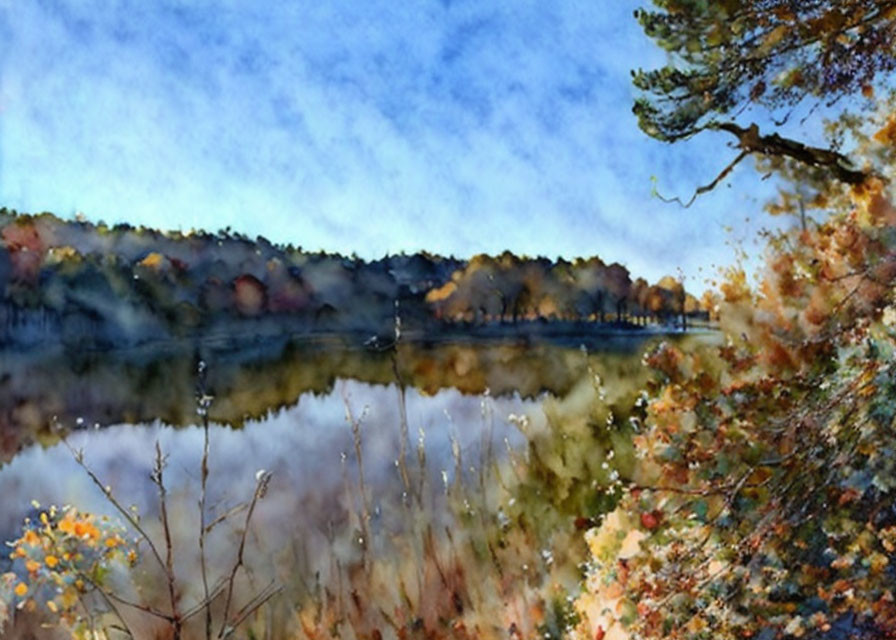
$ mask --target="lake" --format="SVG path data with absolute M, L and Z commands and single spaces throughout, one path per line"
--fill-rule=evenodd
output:
M 123 352 L 67 353 L 63 351 L 7 353 L 0 365 L 0 431 L 2 446 L 0 536 L 14 539 L 23 519 L 52 504 L 121 517 L 77 461 L 75 452 L 122 505 L 135 508 L 148 535 L 163 538 L 157 487 L 150 479 L 156 443 L 166 457 L 164 484 L 180 598 L 191 603 L 202 599 L 197 549 L 202 460 L 208 419 L 209 468 L 205 523 L 227 515 L 207 536 L 208 563 L 218 575 L 232 564 L 258 473 L 272 473 L 265 495 L 254 509 L 247 538 L 246 573 L 236 592 L 245 602 L 271 582 L 282 591 L 245 624 L 269 630 L 302 627 L 306 636 L 336 630 L 340 636 L 399 637 L 401 629 L 423 629 L 433 637 L 460 623 L 475 637 L 537 632 L 564 625 L 562 603 L 552 608 L 551 600 L 575 586 L 584 552 L 576 522 L 601 510 L 599 487 L 609 482 L 601 465 L 605 455 L 631 455 L 627 424 L 615 424 L 614 407 L 630 406 L 646 379 L 640 360 L 653 337 L 625 337 L 577 345 L 503 342 L 406 343 L 384 350 L 357 348 L 335 340 L 263 342 L 233 351 L 225 345 L 170 343 Z M 124 579 L 129 590 L 160 580 L 143 547 L 140 564 Z M 132 625 L 151 624 L 131 610 Z

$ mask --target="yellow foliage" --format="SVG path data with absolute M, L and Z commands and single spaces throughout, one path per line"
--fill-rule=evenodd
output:
M 165 259 L 163 255 L 157 252 L 150 252 L 141 262 L 140 260 L 139 265 L 144 267 L 151 268 L 158 268 L 163 264 Z
M 456 291 L 458 287 L 453 281 L 450 281 L 443 286 L 429 291 L 426 296 L 425 299 L 427 303 L 432 303 L 442 301 L 448 298 Z
M 767 53 L 784 39 L 790 30 L 789 25 L 781 24 L 768 33 L 757 50 L 757 56 L 765 56 Z
M 873 135 L 874 140 L 882 144 L 890 146 L 896 146 L 896 116 L 890 116 L 884 126 Z

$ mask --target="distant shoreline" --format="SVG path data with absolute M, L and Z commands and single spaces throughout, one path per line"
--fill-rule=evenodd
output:
M 113 353 L 157 349 L 178 351 L 207 348 L 215 351 L 237 351 L 269 345 L 277 349 L 289 343 L 297 343 L 310 348 L 365 349 L 372 351 L 385 351 L 395 348 L 396 334 L 359 329 L 323 330 L 293 330 L 286 321 L 278 329 L 276 319 L 239 320 L 221 331 L 196 331 L 189 335 L 152 337 L 120 345 L 98 333 L 71 337 L 49 333 L 36 340 L 33 334 L 30 340 L 0 339 L 0 353 L 39 352 L 65 353 L 70 352 Z M 449 344 L 492 345 L 509 344 L 517 345 L 542 344 L 571 347 L 584 346 L 594 348 L 641 342 L 652 338 L 712 335 L 718 330 L 711 322 L 691 322 L 686 330 L 675 324 L 659 324 L 639 325 L 627 322 L 603 322 L 528 320 L 520 322 L 499 322 L 484 324 L 460 323 L 443 323 L 423 329 L 410 329 L 401 331 L 398 342 L 422 347 Z

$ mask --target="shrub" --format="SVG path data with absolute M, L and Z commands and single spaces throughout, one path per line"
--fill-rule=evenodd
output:
M 852 193 L 841 211 L 813 228 L 771 235 L 764 275 L 753 290 L 741 272 L 733 269 L 722 287 L 721 321 L 725 344 L 684 351 L 664 344 L 646 358 L 655 375 L 635 445 L 639 457 L 617 511 L 588 536 L 593 556 L 584 593 L 579 599 L 579 637 L 700 638 L 796 637 L 827 633 L 840 624 L 856 637 L 896 637 L 896 600 L 892 590 L 896 552 L 896 512 L 892 507 L 896 476 L 896 369 L 892 368 L 896 353 L 896 242 L 894 210 L 879 189 Z M 634 531 L 638 539 L 624 558 L 616 548 Z
M 34 610 L 39 607 L 46 608 L 46 619 L 69 629 L 73 638 L 87 638 L 93 627 L 92 600 L 99 598 L 107 601 L 115 611 L 107 593 L 113 574 L 120 569 L 134 566 L 138 559 L 135 541 L 127 539 L 127 530 L 107 517 L 80 512 L 75 508 L 67 505 L 59 509 L 55 505 L 40 511 L 36 519 L 25 519 L 20 538 L 8 543 L 12 550 L 9 557 L 14 561 L 14 572 L 5 575 L 8 594 L 19 609 Z

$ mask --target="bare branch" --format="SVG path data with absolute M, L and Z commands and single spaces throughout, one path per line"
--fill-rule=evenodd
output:
M 220 515 L 210 522 L 205 527 L 205 532 L 206 534 L 210 532 L 218 525 L 225 521 L 232 516 L 244 510 L 248 507 L 248 503 L 240 503 Z
M 275 585 L 273 582 L 258 594 L 238 612 L 232 624 L 226 626 L 223 631 L 223 635 L 218 637 L 224 638 L 228 637 L 250 616 L 261 607 L 283 590 L 283 586 Z
M 857 186 L 865 183 L 870 177 L 880 177 L 871 171 L 854 169 L 853 164 L 847 156 L 832 149 L 811 146 L 792 139 L 783 137 L 778 134 L 760 135 L 758 126 L 754 123 L 747 127 L 743 127 L 733 122 L 713 122 L 671 138 L 672 142 L 687 138 L 705 130 L 715 130 L 728 132 L 737 138 L 737 147 L 741 150 L 740 154 L 719 173 L 713 181 L 696 189 L 691 198 L 685 202 L 678 197 L 668 198 L 655 191 L 655 195 L 664 202 L 678 204 L 684 208 L 689 208 L 699 196 L 713 190 L 747 155 L 756 154 L 776 157 L 789 158 L 808 166 L 824 169 L 831 173 L 835 179 L 845 184 Z
M 234 621 L 230 627 L 235 629 L 249 616 L 256 611 L 273 597 L 283 591 L 283 587 L 272 581 L 254 597 L 237 613 Z
M 179 610 L 176 578 L 173 567 L 173 546 L 171 537 L 166 498 L 167 494 L 163 476 L 166 458 L 162 453 L 160 445 L 156 440 L 156 455 L 154 467 L 151 477 L 158 490 L 160 506 L 160 518 L 162 525 L 166 549 L 165 566 L 165 572 L 169 595 L 169 599 L 172 613 L 172 625 L 174 629 L 174 639 L 178 640 L 181 634 L 182 618 Z
M 362 551 L 366 557 L 367 546 L 370 540 L 369 528 L 371 511 L 365 481 L 363 461 L 363 447 L 361 429 L 362 424 L 367 414 L 368 407 L 364 407 L 360 416 L 356 417 L 353 413 L 347 391 L 343 387 L 342 392 L 347 421 L 351 426 L 355 453 L 358 465 L 359 489 L 361 496 L 361 506 L 362 510 L 361 521 L 362 539 L 361 543 Z
M 252 516 L 258 501 L 265 496 L 272 474 L 263 470 L 258 473 L 255 489 L 248 510 L 241 535 L 236 558 L 227 580 L 227 591 L 222 619 L 222 625 L 218 635 L 219 639 L 224 638 L 232 632 L 233 625 L 228 625 L 227 620 L 230 614 L 236 577 L 239 570 L 244 565 L 244 550 Z
M 217 597 L 223 593 L 225 588 L 227 585 L 227 579 L 222 576 L 218 581 L 216 585 L 210 589 L 208 599 L 204 599 L 193 606 L 182 614 L 182 619 L 184 623 L 199 613 L 205 610 Z
M 174 621 L 173 617 L 169 614 L 157 610 L 150 606 L 131 601 L 121 597 L 110 591 L 104 589 L 83 573 L 78 575 L 94 587 L 108 603 L 109 599 L 125 606 L 136 609 L 154 617 L 157 617 L 170 623 Z
M 165 564 L 159 552 L 152 539 L 141 526 L 136 517 L 117 500 L 112 492 L 110 487 L 104 485 L 90 467 L 84 462 L 83 451 L 75 450 L 64 437 L 62 441 L 72 454 L 76 462 L 85 472 L 94 484 L 99 488 L 106 498 L 112 505 L 125 519 L 133 529 L 139 533 L 142 538 L 146 541 L 153 555 L 160 567 L 164 570 Z
M 203 589 L 203 601 L 205 612 L 205 640 L 210 640 L 212 633 L 211 600 L 208 579 L 208 574 L 205 543 L 206 535 L 210 529 L 206 524 L 206 509 L 207 487 L 209 472 L 209 427 L 208 408 L 211 402 L 211 397 L 206 393 L 205 384 L 205 362 L 200 362 L 198 370 L 199 379 L 197 393 L 197 411 L 202 418 L 203 428 L 203 453 L 201 463 L 200 477 L 201 483 L 199 504 L 200 518 L 199 538 L 200 566 Z
M 745 153 L 758 153 L 763 155 L 790 158 L 808 166 L 826 169 L 839 181 L 851 185 L 861 185 L 875 174 L 869 171 L 853 169 L 853 164 L 848 157 L 832 149 L 810 146 L 789 138 L 782 137 L 778 134 L 761 135 L 758 126 L 754 123 L 745 128 L 732 122 L 717 122 L 707 126 L 708 128 L 727 132 L 738 138 L 738 147 Z
M 699 187 L 692 196 L 685 204 L 679 197 L 671 198 L 667 198 L 656 192 L 656 196 L 665 203 L 677 203 L 684 208 L 688 208 L 693 204 L 697 197 L 712 190 L 723 180 L 728 176 L 731 172 L 749 153 L 748 151 L 742 151 L 739 155 L 721 171 L 711 183 Z

